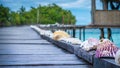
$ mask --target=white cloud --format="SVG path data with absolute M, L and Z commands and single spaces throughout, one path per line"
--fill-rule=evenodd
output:
M 59 4 L 58 2 L 59 7 L 60 6 L 66 8 L 86 8 L 90 7 L 91 4 L 90 3 L 91 0 L 78 0 L 74 2 L 62 3 Z

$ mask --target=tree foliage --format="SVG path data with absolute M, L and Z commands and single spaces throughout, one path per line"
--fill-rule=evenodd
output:
M 2 5 L 0 5 L 0 12 L 1 10 L 0 15 L 0 24 L 3 25 L 7 25 L 9 21 L 9 25 L 23 25 L 28 24 L 26 25 L 33 24 L 53 24 L 57 22 L 60 24 L 75 24 L 76 21 L 75 16 L 73 16 L 70 10 L 67 10 L 63 9 L 57 5 L 55 4 L 50 4 L 46 6 L 41 6 L 40 4 L 37 8 L 33 7 L 30 7 L 32 8 L 28 11 L 26 11 L 25 7 L 22 6 L 19 10 L 15 12 L 16 11 L 10 11 L 9 8 L 5 7 Z
M 9 11 L 10 11 L 8 7 L 4 7 L 3 5 L 0 5 L 0 26 L 3 26 L 8 24 L 9 22 L 9 15 L 10 15 Z

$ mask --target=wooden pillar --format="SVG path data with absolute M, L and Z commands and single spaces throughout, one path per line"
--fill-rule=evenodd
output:
M 111 29 L 109 28 L 107 28 L 108 33 L 108 37 L 106 38 L 110 39 L 111 37 Z
M 73 27 L 73 36 L 75 39 L 75 29 Z
M 108 0 L 103 0 L 103 10 L 108 10 Z
M 112 33 L 111 29 L 109 28 L 107 28 L 108 34 L 107 38 L 113 42 L 112 36 L 111 32 Z
M 100 38 L 100 39 L 105 38 L 104 35 L 104 28 L 100 28 L 101 33 Z
M 79 38 L 81 41 L 81 27 L 79 30 Z
M 108 10 L 108 2 L 110 1 L 107 0 L 103 0 L 103 10 Z M 109 28 L 107 28 L 108 33 L 106 34 L 108 35 L 107 38 L 112 41 L 113 41 L 112 38 L 111 33 L 111 29 Z
M 92 24 L 96 23 L 94 21 L 94 15 L 96 8 L 96 0 L 92 0 L 91 5 L 91 9 L 92 11 L 91 12 Z
M 83 28 L 83 41 L 85 41 L 85 28 Z

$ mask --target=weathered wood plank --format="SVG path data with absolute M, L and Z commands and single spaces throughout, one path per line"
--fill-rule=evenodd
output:
M 19 62 L 21 61 L 17 61 L 5 62 L 0 62 L 1 67 L 3 65 L 56 65 L 61 64 L 68 65 L 66 64 L 73 65 L 77 65 L 75 64 L 79 65 L 77 64 L 81 65 L 85 63 L 78 61 L 41 61 L 33 60 L 35 61 L 31 60 L 33 61 L 29 60 L 31 61 L 23 61 Z
M 27 68 L 29 67 L 34 68 L 38 67 L 39 68 L 74 68 L 72 67 L 77 68 L 90 68 L 90 67 L 92 68 L 92 66 L 87 63 L 83 60 L 78 58 L 73 54 L 71 54 L 61 49 L 57 49 L 59 48 L 49 42 L 45 40 L 41 39 L 41 37 L 36 33 L 32 30 L 31 31 L 30 27 L 10 27 L 8 28 L 3 28 L 1 29 L 0 27 L 0 31 L 3 33 L 0 33 L 0 39 L 1 37 L 0 44 L 0 68 L 25 68 L 23 67 Z M 27 35 L 28 33 L 28 37 Z M 34 37 L 31 37 L 32 36 Z
M 50 42 L 48 42 L 45 40 L 0 40 L 0 44 L 5 44 L 3 43 L 8 44 L 42 44 L 47 43 L 45 44 L 50 44 Z
M 23 35 L 19 36 L 21 35 L 15 36 L 11 36 L 7 35 L 9 36 L 0 36 L 0 40 L 6 40 L 4 39 L 9 40 L 37 40 L 41 38 L 37 36 L 32 36 L 28 35 L 24 36 L 26 35 L 22 36 Z
M 51 44 L 0 44 L 0 50 L 9 49 L 7 50 L 12 49 L 16 49 L 16 50 L 20 49 L 23 50 L 21 49 L 25 50 L 23 49 L 29 50 L 30 49 L 34 49 L 39 50 L 37 49 L 45 50 L 49 50 L 47 49 L 52 50 L 58 49 L 59 50 L 61 50 L 57 48 L 57 47 Z
M 38 65 L 34 66 L 0 66 L 2 68 L 94 68 L 90 65 L 44 65 L 46 66 L 43 65 L 39 66 L 41 65 Z
M 76 56 L 72 54 L 64 54 L 60 55 L 62 54 L 57 55 L 53 54 L 52 56 L 52 54 L 50 55 L 46 54 L 46 55 L 39 54 L 39 55 L 34 54 L 36 55 L 1 55 L 0 58 L 0 62 L 3 61 L 19 61 L 17 60 L 21 61 L 26 60 L 24 61 L 31 60 L 40 60 L 38 61 L 42 60 L 43 62 L 43 60 L 48 61 L 70 61 L 68 60 L 73 61 L 71 60 L 75 61 L 73 60 L 80 61 L 82 62 L 84 60 L 78 60 L 80 59 L 76 58 Z M 48 57 L 49 56 L 49 59 Z M 58 60 L 58 58 L 59 58 L 59 59 Z
M 76 62 L 74 63 L 79 62 L 81 63 L 79 64 L 88 64 L 82 60 L 80 60 L 74 56 L 70 55 L 72 56 L 69 55 L 68 57 L 67 55 L 65 56 L 61 55 L 63 56 L 60 55 L 56 56 L 58 55 L 18 55 L 20 56 L 14 55 L 15 56 L 9 55 L 5 55 L 0 58 L 0 62 L 2 63 L 5 62 L 3 63 L 8 62 L 10 63 L 15 62 L 19 63 L 23 62 L 27 62 L 28 61 L 32 63 L 33 61 L 33 63 L 41 61 L 41 62 L 45 62 L 46 61 L 47 62 L 54 61 L 52 62 L 56 61 L 56 63 L 63 62 L 63 63 L 66 62 L 70 62 L 68 61 L 72 62 Z M 49 56 L 49 58 L 47 57 Z M 64 58 L 63 59 L 63 57 L 64 57 Z M 58 60 L 58 58 L 59 58 L 59 59 Z
M 94 67 L 95 68 L 120 68 L 120 66 L 116 64 L 114 59 L 112 58 L 94 58 L 94 65 L 93 63 Z
M 77 53 L 76 55 L 81 58 L 82 58 L 88 62 L 92 64 L 94 63 L 94 59 L 95 51 L 94 50 L 92 51 L 88 51 L 88 52 L 80 48 Z
M 65 54 L 65 53 L 59 50 L 58 52 L 58 50 L 54 51 L 53 50 L 51 51 L 39 50 L 0 50 L 0 55 L 3 54 L 1 55 L 8 54 L 20 54 L 18 55 L 23 54 L 57 54 L 55 55 L 60 54 Z

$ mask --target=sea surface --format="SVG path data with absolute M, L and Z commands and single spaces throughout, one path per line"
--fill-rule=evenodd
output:
M 99 39 L 100 37 L 100 30 L 98 29 L 85 29 L 85 40 L 87 40 L 89 38 L 95 38 Z M 116 46 L 120 47 L 120 28 L 111 28 L 112 32 L 112 38 L 113 42 Z M 80 30 L 76 30 L 76 38 L 79 38 L 79 34 Z M 107 37 L 107 29 L 104 29 L 105 37 L 106 39 Z M 83 30 L 81 30 L 82 34 L 81 32 L 81 40 L 84 41 L 83 38 Z M 72 34 L 72 31 L 68 31 L 68 32 Z

